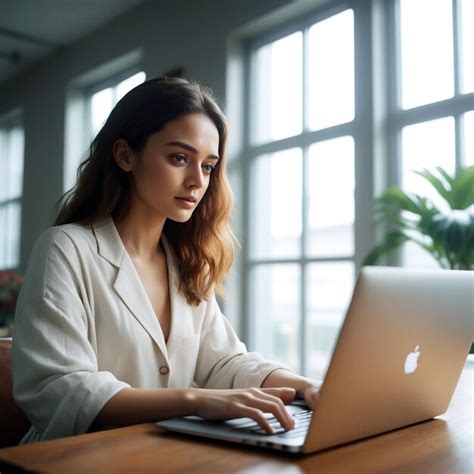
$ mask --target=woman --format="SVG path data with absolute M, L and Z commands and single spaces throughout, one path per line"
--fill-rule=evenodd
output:
M 255 419 L 268 434 L 274 432 L 262 413 L 272 412 L 286 430 L 295 425 L 284 405 L 299 395 L 312 407 L 316 404 L 319 383 L 294 374 L 282 364 L 263 360 L 259 354 L 247 352 L 220 311 L 213 292 L 221 292 L 223 280 L 231 265 L 234 239 L 228 224 L 232 200 L 225 170 L 226 119 L 208 90 L 182 79 L 152 79 L 133 89 L 117 105 L 91 145 L 89 157 L 81 166 L 77 186 L 63 198 L 54 227 L 45 231 L 35 243 L 17 308 L 13 346 L 14 397 L 33 424 L 22 442 L 56 438 L 111 426 L 118 426 L 193 414 L 216 420 L 245 416 Z

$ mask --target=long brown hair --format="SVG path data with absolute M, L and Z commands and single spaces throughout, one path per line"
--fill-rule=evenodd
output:
M 113 145 L 118 138 L 125 139 L 130 147 L 137 153 L 142 152 L 149 137 L 163 128 L 168 122 L 190 113 L 202 113 L 209 117 L 216 127 L 219 135 L 219 160 L 211 177 L 207 191 L 190 219 L 185 224 L 167 220 L 163 231 L 178 258 L 181 289 L 189 304 L 197 305 L 204 299 L 208 299 L 213 291 L 223 294 L 223 281 L 231 266 L 233 259 L 235 238 L 229 224 L 233 201 L 232 195 L 226 172 L 225 154 L 227 135 L 226 119 L 211 91 L 196 83 L 179 78 L 160 78 L 147 81 L 133 89 L 120 100 L 110 114 L 104 125 L 92 142 L 87 159 L 79 166 L 77 184 L 60 198 L 56 206 L 57 214 L 54 225 L 73 223 L 89 225 L 111 216 L 118 220 L 128 212 L 131 188 L 129 175 L 116 164 L 113 155 Z

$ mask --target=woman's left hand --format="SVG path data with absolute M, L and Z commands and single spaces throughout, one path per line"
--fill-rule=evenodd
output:
M 314 411 L 316 408 L 317 403 L 319 399 L 319 393 L 323 382 L 320 382 L 313 380 L 303 390 L 302 396 L 310 409 Z
M 315 409 L 319 398 L 319 393 L 323 382 L 316 380 L 301 376 L 284 369 L 277 369 L 269 374 L 262 384 L 261 388 L 272 387 L 289 387 L 295 389 L 297 398 L 303 398 L 312 411 Z

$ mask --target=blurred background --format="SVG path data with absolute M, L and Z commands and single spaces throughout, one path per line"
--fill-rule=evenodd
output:
M 442 212 L 447 205 L 425 179 L 413 172 L 440 166 L 450 177 L 474 163 L 474 0 L 0 0 L 0 271 L 0 299 L 5 300 L 4 313 L 14 308 L 13 288 L 18 288 L 33 244 L 41 231 L 52 224 L 54 204 L 75 182 L 77 168 L 93 138 L 118 100 L 129 90 L 150 77 L 179 74 L 212 88 L 225 110 L 230 122 L 229 171 L 236 202 L 233 224 L 242 245 L 228 281 L 228 294 L 221 307 L 249 348 L 288 364 L 295 370 L 312 377 L 323 376 L 350 298 L 356 275 L 369 251 L 384 238 L 385 225 L 374 220 L 374 199 L 391 186 L 429 198 Z M 429 240 L 406 243 L 379 262 L 430 269 L 440 265 L 422 246 L 431 244 Z

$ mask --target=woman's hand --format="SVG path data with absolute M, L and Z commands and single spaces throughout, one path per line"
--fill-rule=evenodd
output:
M 267 434 L 271 434 L 275 432 L 266 419 L 264 413 L 272 413 L 285 430 L 291 430 L 295 423 L 292 416 L 288 412 L 284 405 L 293 401 L 296 393 L 295 389 L 289 388 L 249 388 L 245 389 L 219 390 L 213 389 L 190 389 L 188 395 L 190 404 L 193 414 L 207 419 L 220 420 L 244 417 L 248 417 L 256 421 Z
M 316 407 L 319 397 L 319 392 L 322 385 L 322 382 L 295 374 L 285 369 L 277 369 L 268 375 L 262 384 L 262 387 L 292 387 L 296 389 L 296 396 L 304 399 L 309 408 L 314 411 Z
M 322 385 L 322 383 L 314 380 L 309 383 L 302 391 L 302 396 L 310 409 L 314 411 L 316 407 L 319 397 L 319 393 Z

